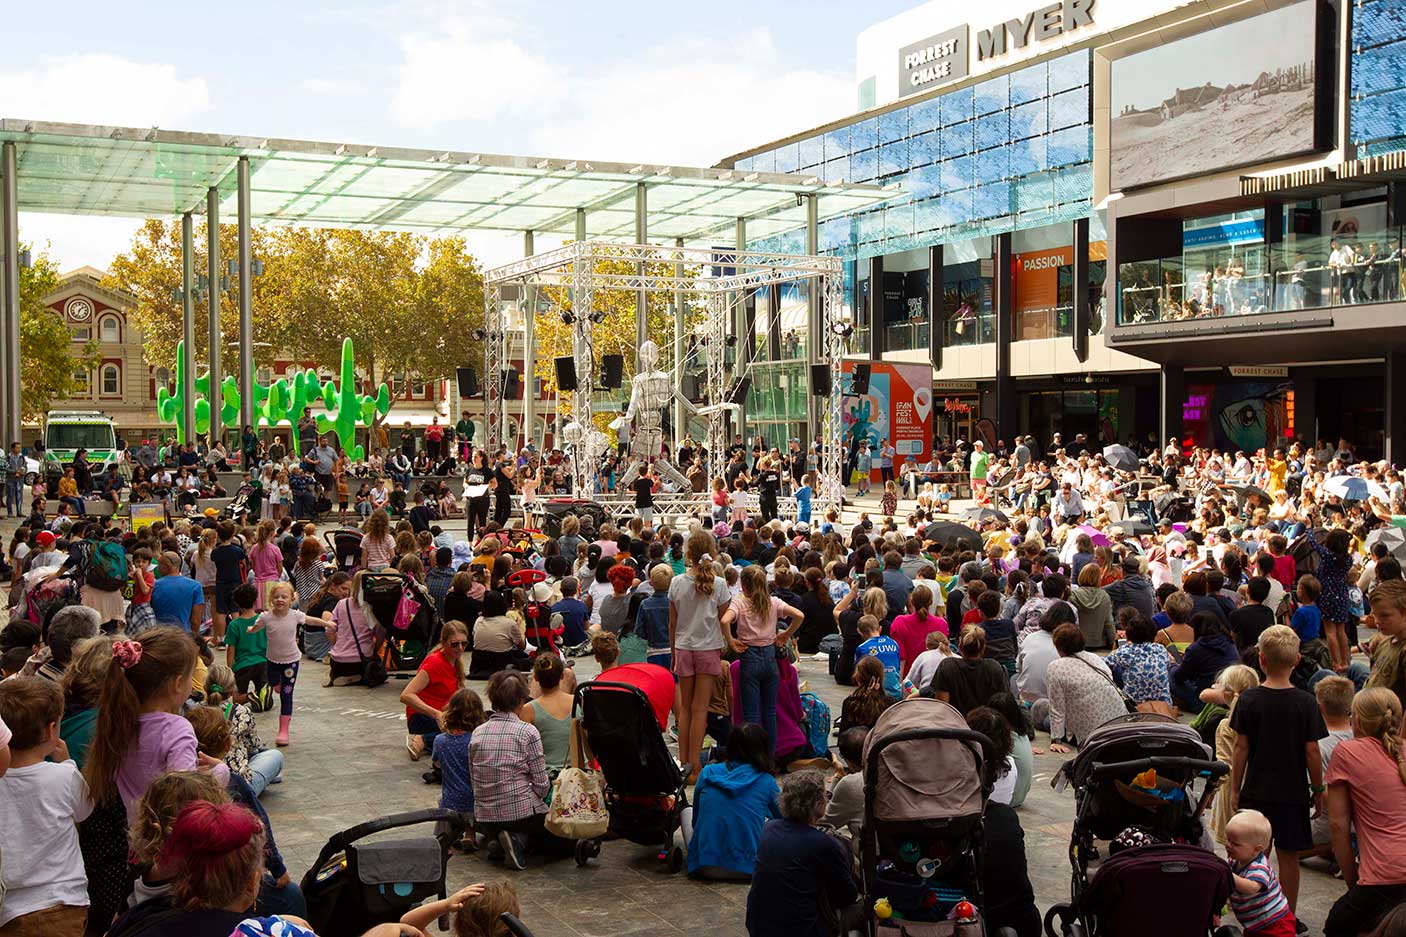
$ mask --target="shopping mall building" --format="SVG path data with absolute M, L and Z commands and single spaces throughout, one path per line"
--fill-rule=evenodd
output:
M 910 383 L 931 377 L 933 433 L 948 437 L 1034 435 L 1043 449 L 1055 432 L 1106 442 L 1180 435 L 1185 441 L 1248 449 L 1290 438 L 1347 437 L 1365 453 L 1406 459 L 1406 305 L 1402 301 L 1402 239 L 1406 216 L 1406 10 L 1400 0 L 994 0 L 980 5 L 933 1 L 866 29 L 858 38 L 858 112 L 851 117 L 729 157 L 723 167 L 892 185 L 902 192 L 885 204 L 820 224 L 818 248 L 846 259 L 845 294 L 853 329 L 847 371 L 867 361 L 875 374 L 899 366 Z M 800 295 L 782 294 L 751 315 L 756 340 L 747 421 L 770 439 L 804 435 L 807 400 L 805 305 Z M 751 248 L 804 252 L 803 233 L 748 244 Z

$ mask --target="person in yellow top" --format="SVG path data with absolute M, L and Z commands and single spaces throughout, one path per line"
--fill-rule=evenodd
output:
M 83 500 L 80 496 L 73 466 L 65 467 L 63 478 L 59 480 L 57 488 L 58 497 L 60 502 L 69 504 L 77 514 L 84 515 L 86 512 Z
M 1268 475 L 1265 487 L 1267 493 L 1272 496 L 1278 491 L 1285 490 L 1285 486 L 1288 464 L 1282 449 L 1275 449 L 1272 458 L 1267 459 L 1266 468 Z

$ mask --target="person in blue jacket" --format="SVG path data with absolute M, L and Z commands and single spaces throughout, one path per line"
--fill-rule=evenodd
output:
M 734 729 L 728 740 L 726 762 L 709 764 L 702 769 L 695 788 L 691 834 L 688 838 L 688 870 L 690 875 L 716 879 L 751 880 L 763 828 L 767 820 L 780 818 L 778 803 L 779 787 L 772 773 L 769 738 L 760 726 L 747 724 Z

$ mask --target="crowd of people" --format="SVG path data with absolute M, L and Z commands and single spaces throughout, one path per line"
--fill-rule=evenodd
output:
M 38 505 L 8 544 L 11 618 L 0 639 L 0 827 L 0 934 L 226 934 L 261 917 L 299 928 L 307 908 L 284 863 L 260 799 L 278 784 L 291 751 L 299 670 L 309 666 L 331 687 L 373 683 L 393 626 L 369 601 L 368 578 L 393 570 L 433 609 L 436 626 L 402 691 L 406 754 L 471 827 L 457 846 L 515 871 L 571 852 L 549 817 L 553 789 L 573 759 L 575 663 L 588 654 L 608 679 L 642 687 L 694 790 L 680 833 L 690 875 L 750 882 L 746 921 L 751 934 L 829 933 L 856 912 L 866 739 L 895 703 L 914 697 L 941 700 L 991 743 L 982 880 L 987 925 L 1032 937 L 1041 930 L 1019 820 L 1043 752 L 1073 753 L 1107 722 L 1135 710 L 1189 720 L 1231 769 L 1208 814 L 1208 832 L 1238 877 L 1232 906 L 1250 933 L 1293 934 L 1303 859 L 1334 864 L 1347 889 L 1327 915 L 1328 937 L 1404 924 L 1387 912 L 1406 899 L 1406 770 L 1401 747 L 1406 641 L 1404 488 L 1393 466 L 1357 461 L 1346 442 L 1233 454 L 1169 444 L 1127 463 L 1090 450 L 1082 437 L 1037 456 L 1033 439 L 938 447 L 940 470 L 964 476 L 978 505 L 961 523 L 916 467 L 882 443 L 868 468 L 885 488 L 877 510 L 809 510 L 818 450 L 736 443 L 713 465 L 696 445 L 679 464 L 702 467 L 707 505 L 675 524 L 655 524 L 650 497 L 661 482 L 645 473 L 633 511 L 615 520 L 567 516 L 553 537 L 539 531 L 533 498 L 551 491 L 552 454 L 464 451 L 447 431 L 409 459 L 463 460 L 464 494 L 442 500 L 395 477 L 367 509 L 347 512 L 361 530 L 355 554 L 341 555 L 279 490 L 284 470 L 310 476 L 325 492 L 354 472 L 329 440 L 308 440 L 300 460 L 255 439 L 240 460 L 253 479 L 273 475 L 256 517 L 180 516 L 130 532 L 112 519 Z M 510 884 L 478 885 L 407 915 L 406 928 L 452 912 L 459 935 L 502 934 L 496 913 L 517 908 Z M 822 681 L 845 689 L 836 720 L 815 690 Z M 255 715 L 279 709 L 275 745 L 263 744 Z M 367 477 L 403 468 L 404 448 Z

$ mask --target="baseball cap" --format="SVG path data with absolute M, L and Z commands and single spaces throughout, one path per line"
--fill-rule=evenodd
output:
M 56 542 L 57 538 L 53 531 L 43 530 L 36 535 L 36 542 L 40 545 L 46 547 L 52 546 Z

